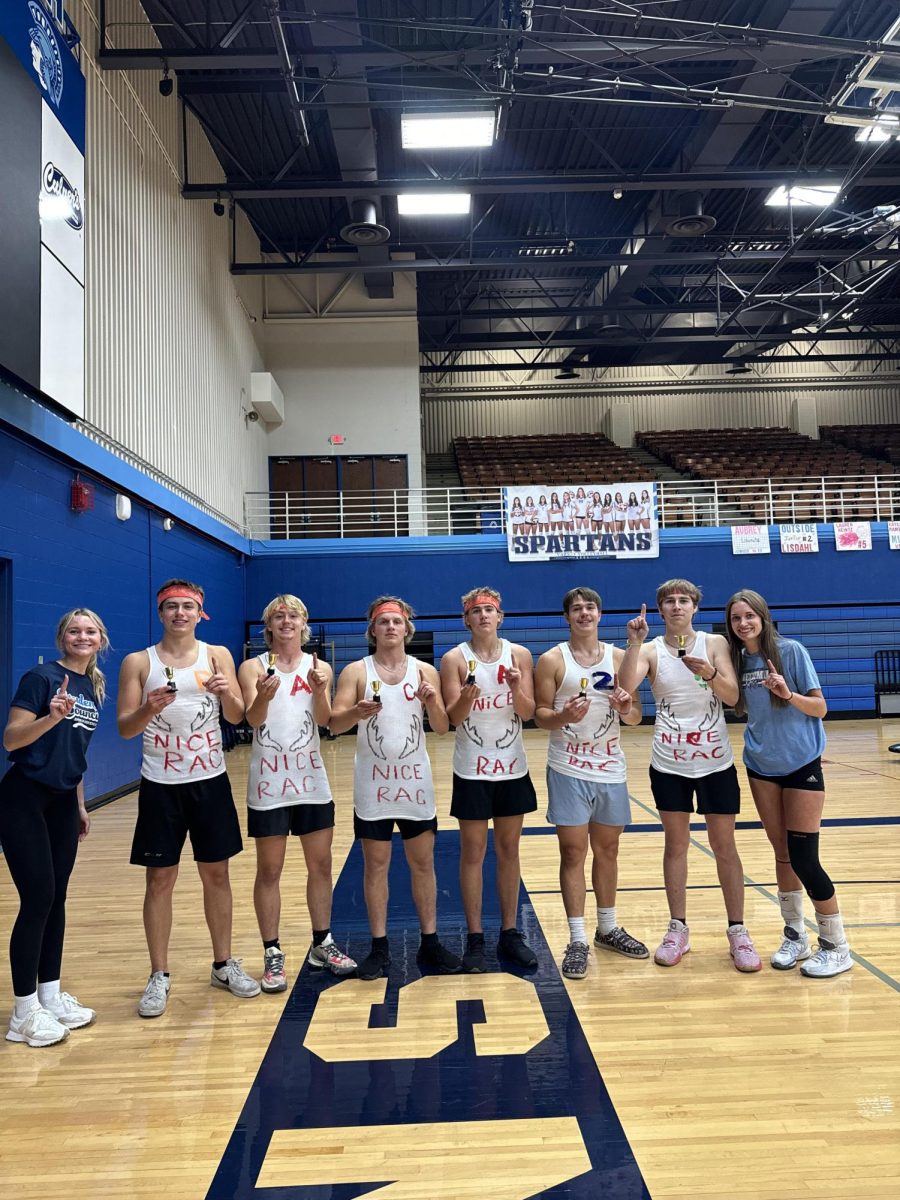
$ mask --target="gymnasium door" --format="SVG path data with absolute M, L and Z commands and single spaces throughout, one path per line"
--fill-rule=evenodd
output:
M 270 459 L 271 537 L 276 540 L 291 538 L 390 536 L 407 534 L 408 529 L 407 456 L 394 455 L 282 457 Z

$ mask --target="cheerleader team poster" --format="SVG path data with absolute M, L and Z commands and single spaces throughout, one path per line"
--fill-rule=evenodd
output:
M 653 482 L 537 484 L 502 488 L 509 558 L 512 562 L 528 562 L 615 558 L 653 558 L 659 556 L 657 492 Z

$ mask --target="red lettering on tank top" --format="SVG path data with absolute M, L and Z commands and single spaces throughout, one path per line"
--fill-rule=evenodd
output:
M 406 682 L 403 685 L 403 692 L 406 699 L 410 701 L 416 699 L 416 689 L 414 689 L 410 683 Z
M 478 755 L 476 759 L 476 775 L 483 776 L 512 775 L 517 765 L 517 759 L 513 759 L 508 765 L 499 759 L 493 759 L 487 756 Z
M 295 675 L 290 695 L 294 696 L 298 691 L 302 691 L 308 694 L 312 695 L 312 690 L 306 682 L 299 675 Z
M 425 806 L 427 802 L 424 789 L 417 789 L 414 795 L 402 787 L 395 790 L 386 786 L 379 786 L 376 793 L 376 798 L 379 803 L 408 803 L 412 801 L 421 806 Z
M 174 773 L 181 773 L 182 768 L 180 764 L 183 762 L 183 755 L 171 752 L 166 750 L 163 763 L 163 772 L 171 771 Z
M 505 683 L 506 675 L 506 667 L 501 663 L 498 667 L 497 676 L 497 682 L 501 684 Z
M 411 781 L 418 781 L 423 779 L 422 764 L 418 763 L 412 764 L 385 764 L 373 763 L 372 770 L 372 779 Z

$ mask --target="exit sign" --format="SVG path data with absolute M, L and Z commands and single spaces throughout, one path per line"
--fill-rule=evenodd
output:
M 333 446 L 344 445 L 346 442 L 346 436 L 342 434 L 329 435 L 328 441 Z

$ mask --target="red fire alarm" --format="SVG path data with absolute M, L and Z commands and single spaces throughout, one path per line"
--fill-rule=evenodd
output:
M 346 435 L 340 434 L 334 434 L 329 436 L 328 441 L 333 446 L 344 445 L 346 442 Z
M 78 513 L 92 510 L 94 506 L 94 490 L 92 486 L 80 480 L 80 476 L 76 475 L 70 486 L 70 507 L 72 511 Z

